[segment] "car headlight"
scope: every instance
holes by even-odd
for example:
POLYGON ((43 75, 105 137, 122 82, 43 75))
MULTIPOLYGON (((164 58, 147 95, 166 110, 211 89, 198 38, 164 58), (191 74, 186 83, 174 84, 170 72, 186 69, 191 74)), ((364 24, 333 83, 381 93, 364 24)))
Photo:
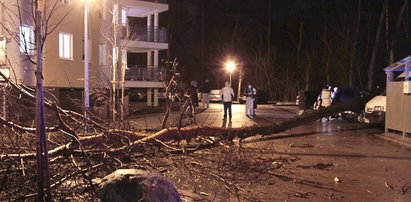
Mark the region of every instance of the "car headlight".
POLYGON ((374 109, 374 111, 383 111, 384 109, 384 107, 382 106, 375 106, 374 109))

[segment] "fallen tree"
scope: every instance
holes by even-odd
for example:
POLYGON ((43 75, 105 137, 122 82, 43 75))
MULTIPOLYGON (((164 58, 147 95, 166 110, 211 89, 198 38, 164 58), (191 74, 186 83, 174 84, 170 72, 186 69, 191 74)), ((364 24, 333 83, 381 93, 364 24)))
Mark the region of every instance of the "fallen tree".
MULTIPOLYGON (((235 138, 243 139, 251 136, 260 135, 268 135, 282 132, 287 130, 319 119, 346 111, 357 111, 363 108, 366 103, 374 96, 368 96, 346 102, 337 104, 330 107, 310 112, 289 120, 280 123, 258 126, 257 125, 239 128, 229 128, 215 127, 200 125, 189 126, 184 128, 167 128, 151 134, 143 132, 138 132, 114 129, 108 129, 101 126, 98 129, 103 129, 100 134, 81 137, 77 138, 66 144, 50 150, 50 156, 54 156, 65 153, 89 147, 95 147, 100 144, 104 143, 106 144, 110 142, 114 145, 114 142, 123 139, 127 139, 127 143, 117 147, 111 147, 104 151, 105 155, 118 155, 127 152, 144 152, 147 145, 153 145, 159 147, 167 147, 165 143, 168 142, 185 140, 189 142, 192 138, 208 138, 213 137, 208 144, 215 144, 224 141, 231 141, 235 138)), ((22 158, 26 159, 35 157, 35 153, 27 153, 25 154, 3 154, 1 158, 7 157, 12 158, 22 158)), ((24 130, 23 126, 18 126, 19 130, 24 130)), ((95 151, 102 151, 101 148, 95 151)), ((11 124, 5 124, 9 126, 11 124)), ((91 152, 92 150, 87 150, 91 152)))
MULTIPOLYGON (((51 180, 53 189, 57 190, 65 186, 67 182, 80 179, 85 187, 93 187, 92 176, 98 176, 96 170, 102 171, 113 170, 124 166, 124 162, 137 158, 143 159, 153 155, 160 156, 168 152, 174 153, 183 153, 221 145, 230 150, 235 138, 243 139, 249 137, 259 135, 265 136, 285 131, 318 119, 349 110, 354 111, 361 109, 372 96, 368 96, 308 113, 282 122, 238 128, 231 128, 213 127, 202 125, 192 125, 180 128, 176 127, 166 128, 156 132, 148 132, 131 128, 123 128, 117 127, 124 124, 108 123, 94 116, 86 117, 79 113, 63 109, 58 106, 57 102, 50 99, 45 99, 45 105, 48 110, 47 117, 47 130, 49 134, 50 149, 49 153, 53 176, 51 180), (93 126, 92 131, 85 131, 85 122, 93 126)), ((26 108, 34 111, 33 106, 29 104, 35 100, 34 91, 24 86, 8 81, 8 87, 14 91, 8 98, 8 106, 14 115, 0 117, 0 124, 4 125, 0 155, 2 163, 0 170, 0 178, 4 180, 0 183, 0 189, 13 190, 11 194, 21 200, 36 196, 33 191, 25 188, 34 187, 31 180, 36 157, 35 146, 35 129, 32 124, 31 117, 26 108), (17 117, 15 113, 28 113, 17 117), (23 180, 26 184, 20 185, 23 180)), ((70 187, 68 195, 73 192, 70 187)))

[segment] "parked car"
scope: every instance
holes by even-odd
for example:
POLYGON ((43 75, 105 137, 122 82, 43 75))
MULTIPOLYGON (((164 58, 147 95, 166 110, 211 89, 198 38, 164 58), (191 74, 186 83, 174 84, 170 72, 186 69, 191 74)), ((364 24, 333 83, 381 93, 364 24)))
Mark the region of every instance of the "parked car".
MULTIPOLYGON (((268 96, 268 94, 264 91, 257 91, 255 100, 257 103, 258 104, 267 104, 269 99, 268 96)), ((242 94, 244 95, 240 97, 240 103, 245 103, 246 101, 246 95, 242 94)))
MULTIPOLYGON (((314 103, 316 102, 319 95, 321 91, 322 90, 310 90, 308 91, 304 91, 305 101, 305 109, 313 109, 314 103)), ((299 96, 297 96, 296 100, 296 104, 298 107, 300 99, 299 96)))
MULTIPOLYGON (((333 104, 337 103, 344 102, 361 97, 363 97, 371 94, 367 91, 357 88, 339 88, 335 97, 333 101, 333 104)), ((345 111, 341 113, 341 117, 346 120, 352 122, 357 122, 358 120, 359 115, 361 114, 361 110, 357 111, 345 111)))
POLYGON ((210 102, 220 102, 222 101, 221 90, 211 90, 210 93, 209 98, 210 102))
POLYGON ((134 102, 139 101, 146 101, 147 99, 147 94, 146 90, 142 89, 130 89, 129 93, 129 97, 130 101, 134 102))
POLYGON ((386 102, 387 98, 385 94, 376 96, 368 102, 366 103, 364 111, 361 114, 358 118, 358 122, 368 123, 376 125, 384 125, 385 121, 386 107, 386 102))
POLYGON ((336 95, 334 101, 333 99, 333 103, 345 102, 356 98, 363 97, 370 94, 369 92, 358 88, 339 88, 336 95))
MULTIPOLYGON (((349 101, 350 100, 365 96, 370 95, 370 93, 364 90, 357 88, 338 88, 338 90, 332 102, 332 104, 349 101)), ((342 118, 348 121, 353 122, 357 122, 358 118, 362 111, 360 110, 358 111, 345 111, 339 114, 342 118)), ((313 106, 314 109, 316 105, 317 106, 320 106, 320 104, 316 102, 321 102, 318 98, 321 95, 319 94, 316 101, 313 106)))

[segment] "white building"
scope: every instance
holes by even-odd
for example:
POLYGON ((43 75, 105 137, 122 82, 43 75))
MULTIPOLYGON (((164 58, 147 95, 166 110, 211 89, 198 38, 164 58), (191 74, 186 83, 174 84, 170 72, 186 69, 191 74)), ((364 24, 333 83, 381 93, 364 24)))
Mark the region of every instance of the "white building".
MULTIPOLYGON (((52 13, 47 31, 53 31, 47 38, 44 48, 43 66, 44 86, 52 90, 63 106, 73 107, 71 103, 67 102, 68 98, 82 98, 84 86, 84 39, 85 35, 84 28, 85 21, 84 14, 85 10, 84 3, 88 2, 89 75, 90 89, 106 90, 115 88, 118 92, 123 86, 127 89, 136 88, 147 90, 147 106, 158 106, 158 89, 164 87, 165 72, 164 68, 159 67, 160 55, 165 55, 168 48, 166 29, 160 26, 159 16, 168 9, 168 5, 162 1, 154 0, 49 0, 46 1, 38 1, 42 4, 48 3, 47 9, 42 13, 52 13), (56 1, 55 9, 51 9, 56 1), (119 62, 115 61, 120 58, 119 62)), ((20 13, 15 0, 0 0, 2 5, 0 9, 0 19, 2 26, 0 26, 0 70, 19 83, 34 86, 35 82, 35 67, 28 59, 27 55, 35 56, 34 25, 30 10, 30 0, 20 0, 20 13), (21 24, 17 14, 21 13, 21 24)), ((124 104, 128 103, 125 95, 124 104)))

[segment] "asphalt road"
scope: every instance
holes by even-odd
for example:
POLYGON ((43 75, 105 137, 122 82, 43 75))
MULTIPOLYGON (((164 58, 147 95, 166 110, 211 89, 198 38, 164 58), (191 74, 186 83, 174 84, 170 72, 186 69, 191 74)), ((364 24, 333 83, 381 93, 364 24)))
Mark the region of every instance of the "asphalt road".
MULTIPOLYGON (((256 124, 263 124, 274 123, 281 119, 287 119, 295 117, 298 110, 296 106, 277 106, 268 104, 266 105, 258 105, 256 112, 256 116, 250 117, 245 115, 245 104, 233 104, 232 109, 233 119, 224 121, 223 118, 223 105, 219 103, 211 103, 209 108, 204 110, 201 106, 196 109, 196 118, 197 124, 212 126, 231 127, 239 127, 248 126, 256 124)), ((160 129, 164 114, 152 114, 150 115, 143 115, 134 117, 130 120, 130 124, 136 128, 141 129, 160 129)), ((176 126, 179 119, 179 112, 173 112, 168 121, 168 126, 176 126)), ((183 122, 185 126, 189 124, 189 117, 187 112, 183 122)))
MULTIPOLYGON (((157 170, 175 182, 179 191, 186 200, 237 201, 325 201, 333 200, 344 201, 411 201, 411 148, 380 138, 383 129, 372 128, 365 124, 357 124, 349 123, 343 120, 335 120, 327 122, 316 121, 281 133, 263 137, 255 136, 243 140, 241 148, 231 147, 219 147, 201 151, 185 156, 156 159, 155 163, 172 165, 165 170, 157 170)), ((297 106, 285 106, 259 105, 255 117, 246 117, 244 111, 244 105, 237 104, 233 105, 233 117, 231 121, 223 122, 222 104, 212 104, 209 109, 203 110, 198 109, 196 116, 198 124, 227 127, 239 127, 260 124, 274 123, 279 120, 293 118, 297 112, 297 106)), ((162 114, 138 116, 130 121, 135 127, 157 129, 161 122, 162 114)), ((178 117, 177 113, 172 114, 170 125, 174 125, 178 117)))

